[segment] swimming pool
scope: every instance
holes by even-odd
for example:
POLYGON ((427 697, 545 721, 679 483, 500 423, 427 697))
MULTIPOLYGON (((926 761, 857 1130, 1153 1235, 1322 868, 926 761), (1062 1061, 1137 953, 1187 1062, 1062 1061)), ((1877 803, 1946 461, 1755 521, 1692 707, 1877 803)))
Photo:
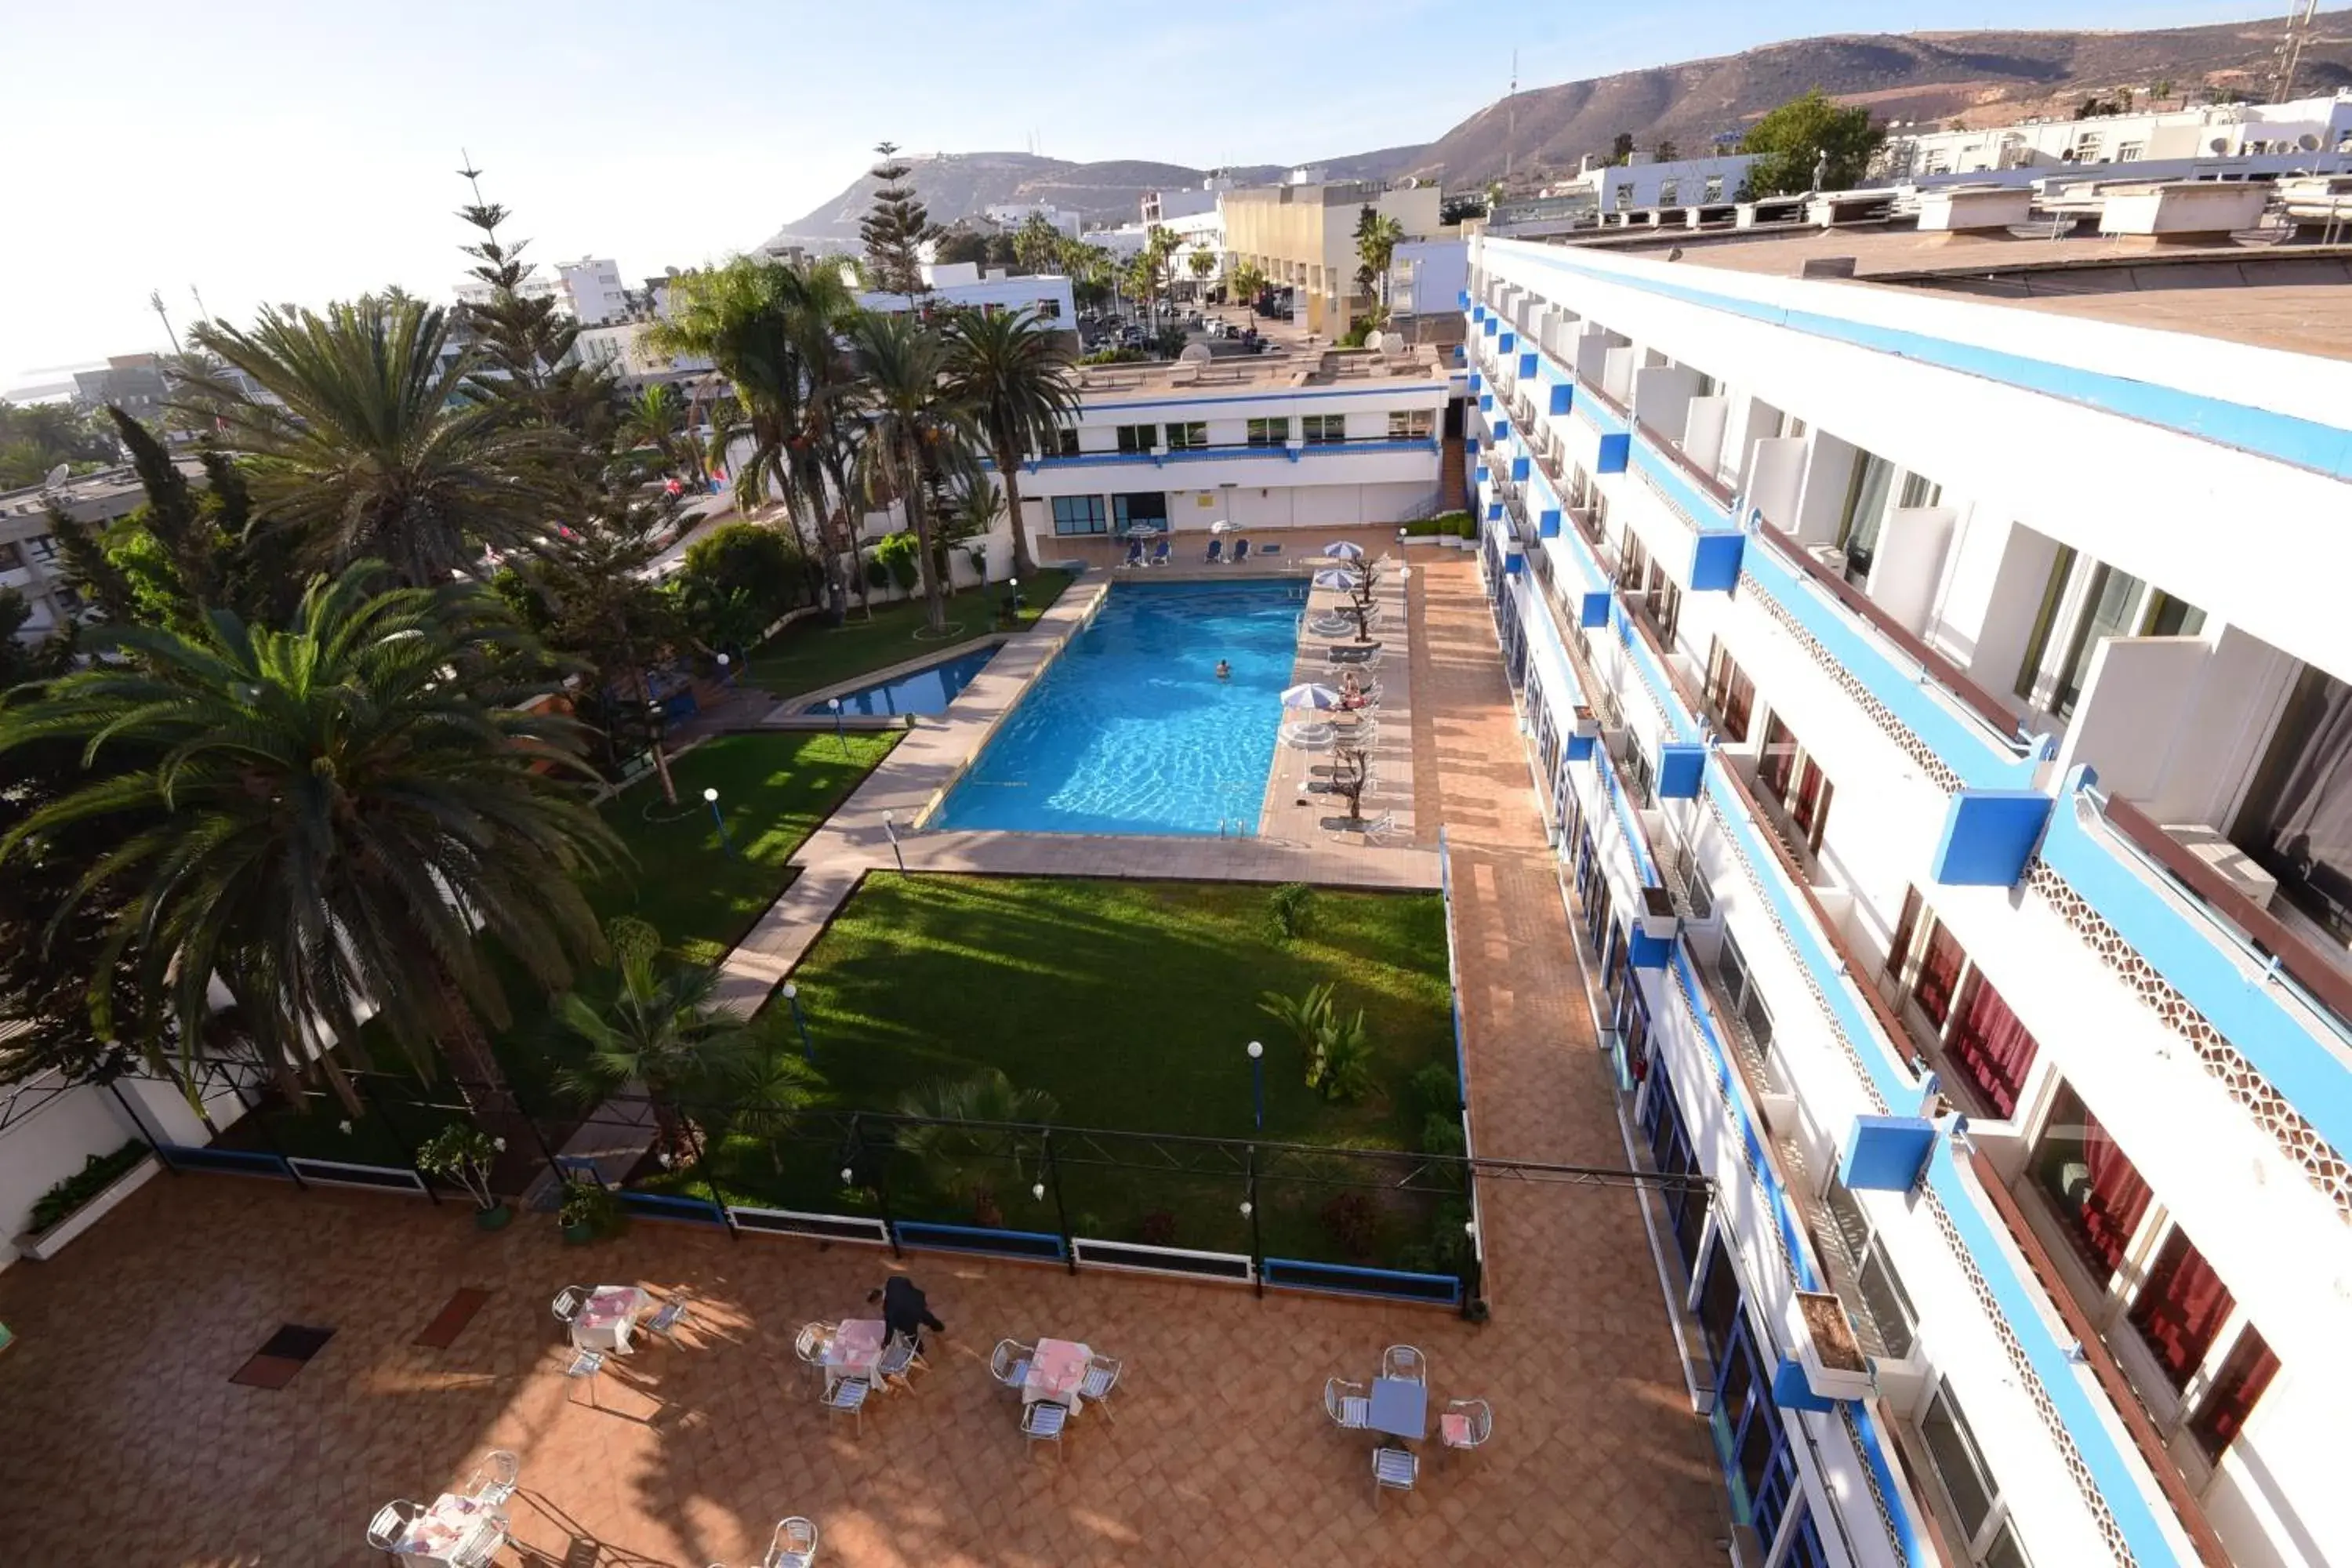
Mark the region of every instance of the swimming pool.
MULTIPOLYGON (((998 645, 993 645, 839 696, 843 713, 873 716, 914 714, 935 715, 944 712, 951 701, 994 657, 998 645)), ((802 711, 808 714, 831 713, 831 699, 806 704, 802 711)))
POLYGON ((1278 696, 1293 670, 1300 605, 1297 584, 1274 583, 1119 584, 1094 619, 1034 684, 948 798, 933 826, 1043 832, 1191 835, 1255 835, 1281 721, 1278 696), (1231 665, 1230 679, 1220 680, 1213 671, 1221 658, 1231 665))

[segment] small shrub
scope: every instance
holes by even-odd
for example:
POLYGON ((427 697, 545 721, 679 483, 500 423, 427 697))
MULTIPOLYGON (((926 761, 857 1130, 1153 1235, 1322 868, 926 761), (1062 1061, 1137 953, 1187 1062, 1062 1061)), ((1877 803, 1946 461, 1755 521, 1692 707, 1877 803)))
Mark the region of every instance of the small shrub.
POLYGON ((1319 1212, 1319 1218, 1335 1243, 1350 1258, 1360 1260, 1371 1256, 1379 1228, 1379 1214, 1370 1195, 1360 1192, 1342 1192, 1327 1202, 1319 1212))
POLYGON ((1372 1090, 1372 1049, 1361 1008, 1345 1020, 1334 1014, 1324 1030, 1318 1046, 1319 1070, 1314 1085, 1328 1103, 1349 1104, 1363 1099, 1372 1090))
POLYGON ((607 1237, 619 1233, 625 1218, 616 1194, 596 1182, 569 1180, 559 1210, 559 1222, 564 1228, 585 1225, 594 1237, 607 1237))
POLYGON ((1426 1112, 1454 1115, 1461 1109, 1460 1085, 1454 1066, 1438 1062, 1427 1064, 1414 1072, 1409 1079, 1409 1087, 1416 1103, 1426 1112))
POLYGON ((911 592, 920 578, 919 548, 916 534, 907 530, 886 535, 875 547, 875 562, 885 569, 890 581, 903 592, 911 592))
POLYGON ((110 1153, 89 1155, 81 1170, 54 1184, 34 1205, 30 1218, 30 1232, 36 1235, 45 1232, 68 1218, 96 1195, 139 1163, 149 1152, 145 1142, 133 1139, 110 1153))
POLYGON ((1176 1244, 1178 1234, 1177 1216, 1171 1211, 1157 1210, 1147 1214, 1142 1217, 1139 1229, 1139 1238, 1141 1244, 1155 1247, 1171 1247, 1176 1244))
POLYGON ((876 589, 886 589, 891 585, 892 578, 889 567, 877 558, 868 558, 865 570, 866 580, 869 586, 876 589))
POLYGON ((1460 1156, 1466 1153, 1466 1141, 1458 1117, 1442 1112, 1431 1111, 1424 1118, 1421 1137, 1421 1147, 1423 1152, 1438 1155, 1460 1156))
POLYGON ((1277 937, 1284 940, 1297 939, 1311 934, 1317 917, 1316 895, 1312 888, 1304 883, 1291 882, 1276 887, 1268 896, 1267 904, 1269 918, 1277 937))
POLYGON ((453 1122, 441 1130, 416 1151, 415 1163, 423 1173, 462 1186, 480 1209, 488 1210, 499 1202, 488 1187, 488 1173, 505 1142, 496 1140, 470 1122, 453 1122))

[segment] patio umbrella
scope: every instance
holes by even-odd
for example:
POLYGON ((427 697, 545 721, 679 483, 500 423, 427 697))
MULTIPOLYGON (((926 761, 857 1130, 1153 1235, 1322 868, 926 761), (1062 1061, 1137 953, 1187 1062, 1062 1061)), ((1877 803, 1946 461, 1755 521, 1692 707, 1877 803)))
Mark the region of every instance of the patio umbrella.
POLYGON ((1320 553, 1326 557, 1353 561, 1361 559, 1365 553, 1361 546, 1347 541, 1339 541, 1327 545, 1320 553))
POLYGON ((1219 519, 1211 525, 1210 531, 1213 534, 1227 534, 1239 531, 1240 525, 1228 519, 1219 519))
POLYGON ((1343 706, 1343 696, 1339 690, 1320 684, 1307 683, 1294 686, 1282 690, 1281 702, 1286 709, 1303 710, 1336 710, 1343 706))
POLYGON ((1357 579, 1353 574, 1340 570, 1332 569, 1317 572, 1312 580, 1315 586, 1322 588, 1350 590, 1357 586, 1357 579))
POLYGON ((1146 523, 1138 523, 1127 528, 1124 536, 1130 539, 1144 539, 1157 537, 1162 531, 1155 526, 1146 523))

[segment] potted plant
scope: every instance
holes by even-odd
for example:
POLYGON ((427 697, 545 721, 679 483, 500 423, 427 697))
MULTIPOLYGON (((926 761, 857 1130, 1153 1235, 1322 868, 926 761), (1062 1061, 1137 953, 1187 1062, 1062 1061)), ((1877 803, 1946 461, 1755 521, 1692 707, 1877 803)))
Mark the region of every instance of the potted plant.
POLYGON ((497 1155, 504 1150, 504 1140, 492 1138, 472 1123, 456 1122, 444 1128, 416 1152, 415 1163, 425 1174, 460 1185, 476 1204, 475 1222, 479 1229, 494 1232, 506 1226, 513 1216, 508 1205, 489 1189, 488 1175, 497 1155))
POLYGON ((559 1219, 565 1243, 572 1245, 584 1245, 616 1228, 619 1214, 617 1200, 610 1190, 594 1181, 568 1181, 559 1211, 559 1219))

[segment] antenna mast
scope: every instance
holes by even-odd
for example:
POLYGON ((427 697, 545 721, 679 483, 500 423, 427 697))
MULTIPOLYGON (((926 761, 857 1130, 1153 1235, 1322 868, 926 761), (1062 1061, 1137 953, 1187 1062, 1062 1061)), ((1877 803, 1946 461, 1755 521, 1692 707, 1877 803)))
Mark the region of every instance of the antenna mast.
POLYGON ((159 289, 151 289, 150 304, 163 323, 174 353, 178 354, 184 352, 175 332, 172 327, 167 311, 159 289))
POLYGON ((2306 0, 2299 16, 2295 13, 2291 0, 2285 36, 2275 52, 2281 63, 2273 79, 2272 97, 2273 102, 2288 101, 2292 97, 2294 82, 2299 68, 2300 56, 2306 43, 2310 26, 2315 16, 2317 0, 2306 0))
POLYGON ((1516 124, 1516 99, 1518 70, 1517 51, 1515 47, 1512 53, 1511 75, 1507 102, 1507 132, 1505 181, 1507 184, 1512 175, 1515 159, 1516 124))

